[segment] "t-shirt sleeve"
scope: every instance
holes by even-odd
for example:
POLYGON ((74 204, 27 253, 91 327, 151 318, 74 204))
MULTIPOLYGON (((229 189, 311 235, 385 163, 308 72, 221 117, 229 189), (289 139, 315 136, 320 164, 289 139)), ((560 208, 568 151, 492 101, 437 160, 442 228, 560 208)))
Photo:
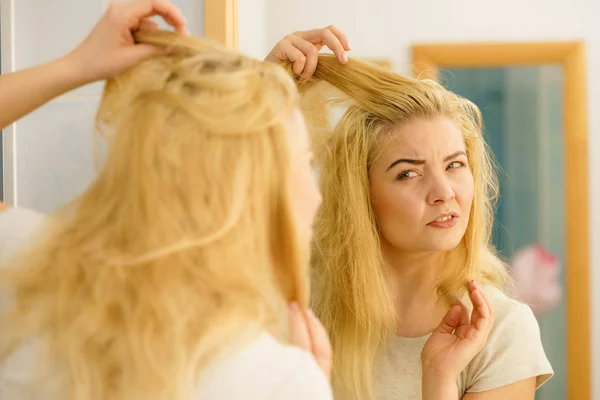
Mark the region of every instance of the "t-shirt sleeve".
POLYGON ((299 352, 301 355, 295 365, 277 387, 268 400, 279 400, 283 399, 290 400, 333 400, 332 390, 329 381, 314 359, 309 353, 299 352))
POLYGON ((535 377, 537 389, 552 377, 553 370, 545 354, 542 343, 538 323, 532 311, 527 305, 511 301, 511 306, 505 314, 501 316, 497 315, 496 325, 492 331, 486 346, 474 359, 469 365, 467 373, 468 381, 467 392, 481 392, 491 390, 518 382, 522 380, 535 377))

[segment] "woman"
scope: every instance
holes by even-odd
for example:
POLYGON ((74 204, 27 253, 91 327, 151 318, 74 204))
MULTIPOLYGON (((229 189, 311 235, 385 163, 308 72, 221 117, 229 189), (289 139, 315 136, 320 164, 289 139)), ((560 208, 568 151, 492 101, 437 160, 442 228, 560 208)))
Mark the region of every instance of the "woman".
MULTIPOLYGON (((158 47, 170 46, 170 54, 149 61, 108 81, 96 124, 109 143, 106 161, 97 178, 87 191, 56 215, 44 238, 3 272, 1 283, 15 292, 15 305, 2 315, 0 341, 1 354, 5 355, 3 396, 13 399, 32 398, 120 399, 247 398, 330 398, 328 379, 309 354, 278 342, 286 335, 288 302, 294 301, 305 308, 308 291, 305 262, 310 225, 296 222, 311 221, 321 198, 309 172, 310 155, 300 115, 293 110, 297 91, 288 76, 276 66, 244 58, 195 38, 157 32, 136 33, 137 41, 158 47), (303 194, 302 207, 295 207, 296 190, 303 194)), ((307 323, 317 327, 312 345, 329 347, 314 318, 307 323)), ((293 310, 303 321, 302 311, 293 310)))
MULTIPOLYGON (((0 397, 18 400, 27 398, 95 400, 178 399, 332 399, 328 380, 331 358, 327 337, 319 321, 306 310, 309 292, 307 260, 314 216, 321 199, 310 166, 310 153, 306 129, 298 108, 295 84, 279 66, 246 58, 200 39, 167 32, 134 32, 137 44, 169 50, 108 80, 96 123, 108 146, 104 164, 89 189, 56 214, 39 241, 0 272, 0 288, 11 295, 0 311, 0 349, 0 397)), ((482 292, 471 282, 469 293, 475 309, 470 318, 459 306, 452 307, 430 341, 441 351, 424 358, 423 375, 429 384, 424 399, 455 399, 455 394, 444 378, 456 375, 483 346, 492 325, 492 313, 482 292)))
MULTIPOLYGON (((463 400, 534 399, 535 389, 552 376, 552 369, 542 349, 538 325, 530 309, 504 294, 510 280, 504 264, 496 255, 489 241, 493 217, 492 201, 498 190, 490 156, 483 139, 481 114, 476 106, 432 81, 407 78, 357 60, 348 60, 345 54, 350 48, 344 34, 334 27, 290 34, 277 44, 266 59, 287 64, 301 84, 326 82, 342 92, 348 101, 348 108, 331 133, 314 139, 325 142, 318 153, 324 203, 316 220, 314 267, 315 282, 314 309, 329 333, 334 351, 333 386, 339 398, 367 400, 421 399, 420 358, 432 350, 427 340, 451 305, 464 296, 464 282, 472 278, 481 282, 496 312, 496 323, 485 349, 472 360, 453 384, 463 400), (325 44, 334 51, 335 57, 317 54, 325 44)), ((325 108, 321 102, 305 107, 311 121, 320 121, 317 114, 325 108)), ((317 89, 323 85, 301 85, 307 99, 317 89)))

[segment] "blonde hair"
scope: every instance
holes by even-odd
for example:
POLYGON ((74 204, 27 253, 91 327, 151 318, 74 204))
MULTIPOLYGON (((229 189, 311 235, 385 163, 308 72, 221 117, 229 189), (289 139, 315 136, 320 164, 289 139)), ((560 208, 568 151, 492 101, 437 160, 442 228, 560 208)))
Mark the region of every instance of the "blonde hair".
MULTIPOLYGON (((316 221, 313 265, 315 280, 313 304, 316 313, 324 323, 331 338, 334 356, 333 385, 339 398, 366 400, 373 399, 373 369, 377 355, 395 332, 395 313, 387 278, 387 268, 381 255, 377 225, 370 197, 370 170, 382 147, 391 137, 393 128, 412 119, 445 116, 452 118, 461 128, 475 184, 475 192, 468 229, 458 247, 449 252, 437 286, 441 298, 450 302, 462 294, 466 281, 471 279, 501 287, 510 282, 506 269, 489 244, 493 218, 493 204, 498 188, 491 158, 482 136, 482 116, 477 106, 432 81, 407 78, 373 65, 353 59, 343 66, 330 56, 321 55, 312 83, 326 82, 343 93, 343 97, 326 91, 329 102, 337 103, 345 97, 349 106, 331 133, 315 140, 321 141, 320 170, 323 203, 316 221)), ((304 106, 308 121, 323 123, 323 104, 313 104, 318 97, 312 94, 313 103, 307 102, 304 106)), ((307 99, 320 85, 301 87, 307 99)))
POLYGON ((80 400, 188 399, 201 369, 240 332, 254 333, 263 328, 282 338, 286 338, 288 300, 307 305, 309 295, 308 254, 301 251, 293 210, 288 117, 297 105, 297 91, 293 80, 279 66, 246 58, 202 39, 163 32, 139 33, 137 42, 168 46, 169 53, 140 65, 108 81, 97 117, 97 127, 108 143, 108 152, 98 176, 88 190, 58 213, 44 240, 16 260, 12 269, 1 272, 0 283, 15 292, 15 306, 0 315, 0 338, 0 358, 5 359, 30 338, 47 337, 49 367, 62 371, 69 398, 80 400))

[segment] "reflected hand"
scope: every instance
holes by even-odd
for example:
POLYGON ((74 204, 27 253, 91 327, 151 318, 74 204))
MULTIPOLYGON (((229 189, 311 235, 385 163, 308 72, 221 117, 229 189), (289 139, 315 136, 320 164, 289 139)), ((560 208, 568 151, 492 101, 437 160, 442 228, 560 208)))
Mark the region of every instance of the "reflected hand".
POLYGON ((149 18, 156 15, 160 16, 180 33, 187 34, 186 20, 178 8, 168 0, 135 0, 128 2, 121 1, 112 3, 85 40, 66 57, 73 64, 74 70, 82 73, 82 81, 89 82, 110 78, 144 60, 164 53, 164 49, 148 44, 135 44, 132 32, 138 30, 158 30, 158 24, 149 18))
POLYGON ((424 376, 429 375, 447 381, 455 380, 471 361, 485 346, 491 330, 494 324, 493 311, 485 294, 475 282, 471 281, 468 286, 469 297, 473 305, 473 311, 470 318, 464 305, 459 303, 452 306, 438 327, 433 333, 425 345, 421 355, 424 376))
POLYGON ((267 61, 278 63, 289 62, 293 62, 293 72, 300 77, 299 83, 303 83, 312 77, 317 67, 319 51, 325 46, 332 50, 338 61, 343 64, 347 62, 347 57, 345 52, 350 50, 350 46, 344 33, 335 27, 330 25, 327 28, 296 32, 287 36, 276 44, 266 58, 267 61))
POLYGON ((311 353, 329 380, 331 378, 332 364, 332 350, 328 335, 324 327, 317 317, 310 311, 302 311, 298 305, 295 303, 290 306, 290 317, 291 339, 292 344, 297 346, 311 353))

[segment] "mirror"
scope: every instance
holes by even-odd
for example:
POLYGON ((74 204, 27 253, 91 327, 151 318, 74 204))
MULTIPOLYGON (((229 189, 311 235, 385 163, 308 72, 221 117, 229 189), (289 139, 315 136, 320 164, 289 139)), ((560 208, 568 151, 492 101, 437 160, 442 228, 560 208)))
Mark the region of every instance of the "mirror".
POLYGON ((533 308, 538 317, 546 353, 555 371, 555 377, 540 389, 537 398, 547 400, 561 400, 566 398, 565 377, 565 306, 559 294, 565 280, 558 267, 565 265, 564 238, 564 163, 562 151, 562 71, 559 66, 547 65, 530 67, 483 68, 449 68, 442 71, 442 80, 448 88, 478 105, 482 111, 486 138, 499 167, 500 192, 492 241, 503 257, 511 263, 514 269, 520 268, 526 271, 514 271, 519 297, 533 308), (534 254, 523 259, 523 254, 539 244, 549 251, 548 257, 534 254), (544 285, 532 284, 535 279, 544 279, 544 285), (551 278, 544 278, 545 273, 551 274, 551 278))
POLYGON ((493 45, 426 45, 413 47, 413 60, 417 75, 436 79, 447 88, 472 101, 480 108, 483 116, 485 136, 499 167, 500 195, 498 200, 493 237, 495 246, 510 264, 517 285, 517 297, 530 305, 538 318, 545 349, 557 375, 538 391, 536 400, 590 399, 589 318, 587 196, 587 152, 585 118, 585 99, 582 69, 582 45, 575 43, 561 44, 493 45))

